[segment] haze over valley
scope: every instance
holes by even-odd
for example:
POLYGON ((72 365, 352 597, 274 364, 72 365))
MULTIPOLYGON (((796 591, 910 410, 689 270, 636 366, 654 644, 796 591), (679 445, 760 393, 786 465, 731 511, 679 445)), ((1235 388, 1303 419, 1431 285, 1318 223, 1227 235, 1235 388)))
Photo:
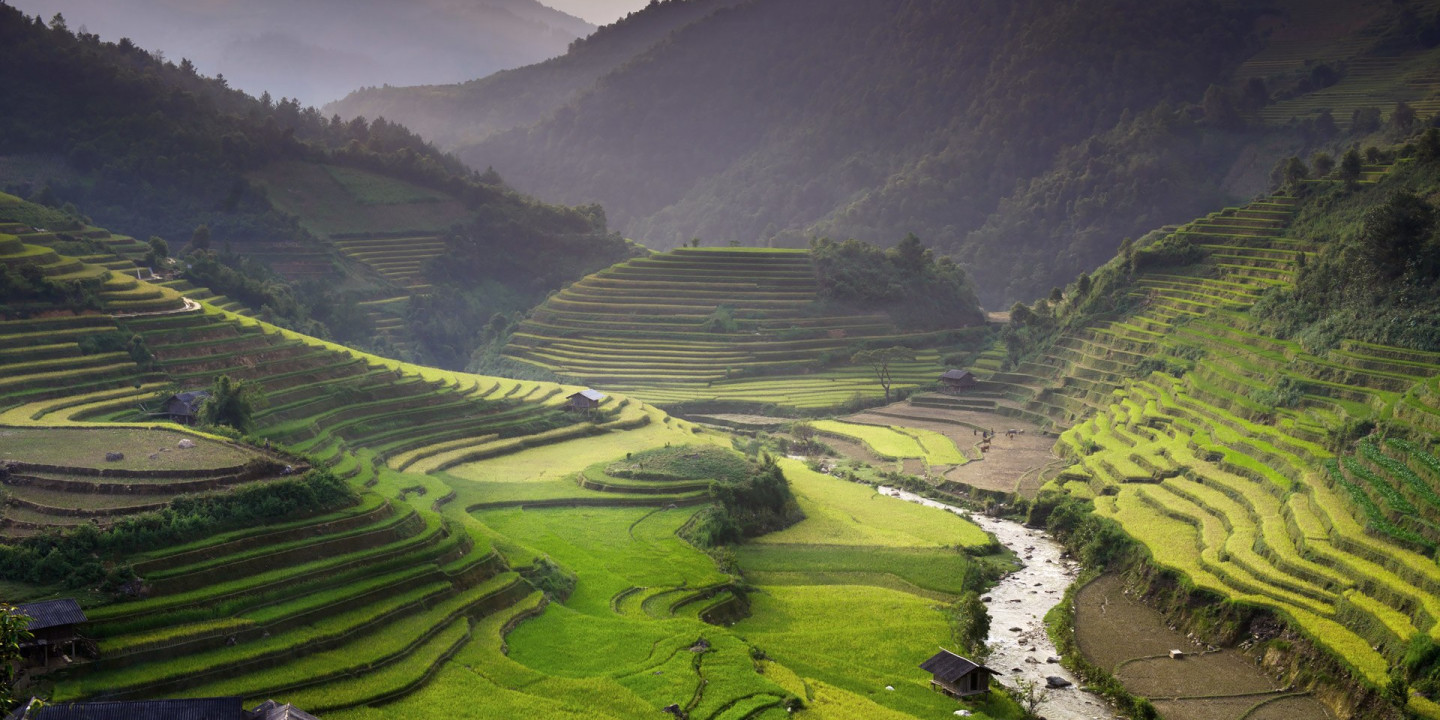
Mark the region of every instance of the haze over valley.
POLYGON ((181 717, 198 720, 804 719, 1440 720, 1440 0, 1074 0, 765 0, 302 2, 0 0, 0 714, 8 720, 181 717))

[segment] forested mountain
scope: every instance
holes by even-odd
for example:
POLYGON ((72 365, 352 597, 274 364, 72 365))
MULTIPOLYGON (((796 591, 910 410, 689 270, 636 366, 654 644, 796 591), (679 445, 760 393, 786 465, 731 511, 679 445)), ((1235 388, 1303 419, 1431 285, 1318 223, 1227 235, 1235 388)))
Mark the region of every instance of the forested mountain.
POLYGON ((1340 124, 1351 114, 1345 97, 1301 110, 1284 103, 1361 75, 1366 53, 1409 58, 1428 47, 1415 34, 1434 9, 1357 3, 1096 0, 999 2, 762 0, 740 4, 704 0, 670 0, 652 6, 580 44, 564 58, 456 87, 372 90, 333 106, 346 114, 383 115, 413 125, 475 167, 492 166, 518 187, 557 202, 600 202, 621 231, 656 248, 672 247, 695 236, 714 241, 800 246, 816 235, 892 244, 911 231, 968 265, 986 303, 993 307, 1036 296, 1111 256, 1118 240, 1260 191, 1276 158, 1312 151, 1338 128, 1285 122, 1330 106, 1340 124), (631 59, 617 66, 588 61, 606 47, 631 59), (1284 57, 1248 66, 1246 60, 1278 48, 1284 57), (642 37, 624 31, 648 24, 655 29, 642 37))
POLYGON ((360 89, 323 109, 347 117, 384 117, 397 120, 441 146, 452 147, 474 144, 500 131, 533 124, 574 99, 603 76, 622 66, 664 39, 671 32, 707 16, 721 8, 738 4, 741 0, 696 0, 656 3, 573 43, 568 53, 541 63, 450 86, 389 87, 360 89))
MULTIPOLYGON (((567 281, 628 256, 631 250, 605 227, 605 214, 596 208, 573 209, 536 202, 505 187, 497 177, 477 174, 399 125, 381 120, 341 122, 290 100, 257 99, 200 74, 190 61, 170 62, 127 41, 106 44, 93 34, 72 32, 61 19, 47 23, 0 4, 0 125, 0 187, 142 239, 157 236, 168 241, 175 255, 210 249, 225 268, 198 279, 218 293, 254 298, 247 305, 276 322, 326 336, 328 316, 350 327, 357 298, 392 298, 404 290, 334 249, 320 219, 370 210, 365 229, 398 232, 402 240, 422 228, 440 244, 434 254, 505 256, 509 264, 492 264, 435 301, 436 316, 465 317, 467 329, 420 340, 419 356, 437 364, 461 365, 491 314, 524 310, 567 281), (315 258, 304 288, 252 262, 250 256, 278 250, 315 258), (562 251, 572 262, 554 263, 543 277, 510 272, 514 265, 529 263, 562 251), (272 193, 320 198, 312 208, 282 211, 272 193), (204 225, 204 242, 191 240, 204 225)), ((373 338, 350 338, 367 346, 373 338)), ((445 288, 446 277, 430 281, 445 288)))
POLYGON ((73 27, 84 27, 110 41, 126 37, 144 47, 161 51, 174 60, 189 59, 206 75, 223 74, 232 85, 257 96, 263 92, 312 104, 327 102, 364 85, 458 82, 504 69, 535 63, 563 53, 569 43, 594 31, 590 24, 531 0, 412 0, 405 2, 354 2, 350 0, 286 0, 181 2, 174 0, 107 0, 101 3, 70 0, 19 0, 10 4, 46 18, 62 12, 73 27))

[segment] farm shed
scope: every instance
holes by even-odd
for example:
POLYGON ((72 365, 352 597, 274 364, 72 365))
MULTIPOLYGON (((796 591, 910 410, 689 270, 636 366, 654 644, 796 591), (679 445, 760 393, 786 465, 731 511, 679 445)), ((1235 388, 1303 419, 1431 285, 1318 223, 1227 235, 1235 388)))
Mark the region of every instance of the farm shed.
POLYGON ((319 720, 314 716, 290 706, 268 701, 249 711, 245 710, 240 697, 213 698, 83 702, 43 704, 33 699, 14 711, 6 720, 319 720))
POLYGON ((970 371, 958 369, 950 369, 939 377, 939 383, 942 391, 953 394, 959 394, 962 390, 974 388, 979 383, 970 371))
POLYGON ((950 696, 959 698, 988 692, 992 677, 997 674, 994 670, 943 649, 919 666, 932 674, 932 689, 950 696))
POLYGON ((202 390, 184 392, 172 395, 163 402, 159 410, 153 414, 187 425, 193 425, 197 420, 201 406, 210 395, 209 391, 202 390))
POLYGON ((579 411, 596 409, 607 396, 604 394, 592 389, 586 389, 568 396, 566 407, 569 410, 575 410, 579 411))
POLYGON ((63 598, 48 601, 19 605, 13 610, 14 614, 30 617, 28 628, 33 637, 21 644, 22 653, 29 663, 43 668, 58 651, 73 656, 77 635, 76 626, 88 620, 75 599, 63 598))

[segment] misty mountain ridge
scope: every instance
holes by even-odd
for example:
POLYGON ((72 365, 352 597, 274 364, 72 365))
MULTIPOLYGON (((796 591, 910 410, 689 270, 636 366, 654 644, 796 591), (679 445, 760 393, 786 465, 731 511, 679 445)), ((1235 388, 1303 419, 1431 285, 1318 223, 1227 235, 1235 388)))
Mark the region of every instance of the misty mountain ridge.
POLYGON ((109 0, 98 4, 71 0, 20 0, 15 7, 46 17, 62 12, 72 27, 83 27, 112 41, 127 36, 140 46, 158 50, 171 59, 190 58, 203 73, 223 75, 231 85, 257 96, 294 97, 306 104, 320 105, 365 85, 451 83, 541 61, 564 52, 570 43, 593 32, 593 25, 531 0, 417 0, 413 2, 324 0, 233 2, 226 0, 181 3, 174 0, 109 0))
POLYGON ((707 241, 798 247, 816 235, 892 244, 911 231, 968 266, 988 307, 1036 297, 1110 257, 1121 240, 1207 212, 1266 190, 1269 170, 1281 157, 1314 153, 1348 121, 1357 97, 1370 97, 1374 112, 1390 112, 1397 100, 1422 100, 1430 86, 1419 76, 1373 83, 1345 72, 1382 55, 1418 61, 1430 56, 1399 9, 1356 2, 1310 3, 1281 0, 1264 5, 1216 0, 1082 0, 1074 3, 917 0, 896 5, 852 0, 667 0, 596 32, 560 58, 454 86, 367 89, 326 108, 343 116, 383 117, 403 123, 476 168, 492 167, 516 188, 559 203, 601 203, 616 228, 653 248, 672 248, 697 236, 707 241), (1355 86, 1331 99, 1304 100, 1338 80, 1355 86), (1316 130, 1317 113, 1330 107, 1333 117, 1316 130))

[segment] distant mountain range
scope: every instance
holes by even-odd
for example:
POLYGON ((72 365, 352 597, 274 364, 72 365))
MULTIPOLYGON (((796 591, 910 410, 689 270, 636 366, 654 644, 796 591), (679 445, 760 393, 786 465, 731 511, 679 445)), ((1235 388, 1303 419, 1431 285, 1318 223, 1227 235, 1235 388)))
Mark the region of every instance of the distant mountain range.
POLYGON ((708 243, 797 246, 818 235, 893 244, 910 231, 967 264, 988 307, 1034 298, 1111 257, 1121 240, 1263 192, 1275 161, 1292 154, 1305 156, 1337 140, 1334 124, 1312 125, 1320 110, 1328 107, 1342 130, 1358 97, 1387 114, 1405 92, 1423 100, 1432 89, 1421 72, 1371 83, 1365 77, 1381 58, 1423 61, 1429 51, 1399 8, 1358 2, 1142 0, 912 0, 896 3, 851 0, 666 0, 601 29, 559 58, 457 85, 363 90, 325 108, 327 112, 398 120, 479 170, 491 166, 516 188, 559 203, 601 203, 615 227, 654 248, 671 248, 698 236, 708 243), (1337 81, 1347 89, 1333 100, 1318 96, 1337 81))
POLYGON ((317 106, 363 86, 453 83, 536 62, 564 53, 570 43, 593 32, 595 26, 531 0, 255 0, 241 2, 234 0, 18 0, 10 4, 47 20, 56 12, 63 13, 72 28, 84 27, 111 42, 127 36, 142 47, 163 51, 170 60, 191 59, 204 74, 223 74, 231 85, 257 96, 267 91, 277 99, 288 96, 317 106))

